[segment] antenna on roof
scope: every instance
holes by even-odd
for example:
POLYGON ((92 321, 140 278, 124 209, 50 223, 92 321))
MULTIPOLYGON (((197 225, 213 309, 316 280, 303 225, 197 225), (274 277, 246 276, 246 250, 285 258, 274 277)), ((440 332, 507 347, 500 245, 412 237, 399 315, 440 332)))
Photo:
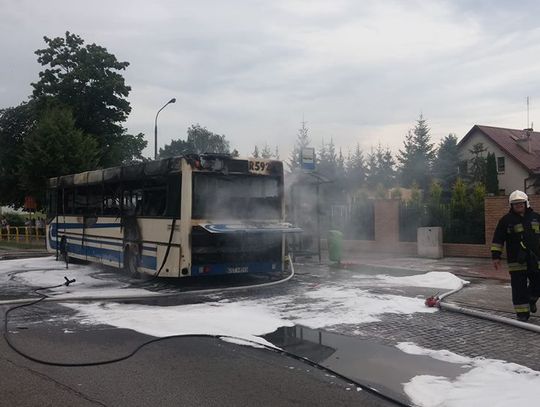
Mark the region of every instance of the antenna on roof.
POLYGON ((528 95, 526 99, 527 101, 527 121, 526 128, 528 129, 532 129, 532 126, 530 126, 529 115, 529 97, 528 95))

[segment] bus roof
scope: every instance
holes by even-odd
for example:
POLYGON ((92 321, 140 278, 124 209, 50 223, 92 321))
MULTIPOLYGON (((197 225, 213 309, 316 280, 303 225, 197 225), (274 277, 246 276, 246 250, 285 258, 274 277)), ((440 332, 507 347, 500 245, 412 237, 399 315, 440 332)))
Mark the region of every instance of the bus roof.
MULTIPOLYGON (((199 170, 233 173, 249 173, 249 160, 245 158, 236 158, 226 154, 192 154, 190 155, 180 156, 119 166, 50 178, 48 183, 50 188, 91 185, 95 184, 124 181, 132 181, 141 179, 145 177, 161 176, 180 172, 182 159, 184 159, 195 168, 199 170)), ((282 164, 280 161, 263 159, 256 158, 257 161, 280 163, 276 168, 282 169, 282 164)))

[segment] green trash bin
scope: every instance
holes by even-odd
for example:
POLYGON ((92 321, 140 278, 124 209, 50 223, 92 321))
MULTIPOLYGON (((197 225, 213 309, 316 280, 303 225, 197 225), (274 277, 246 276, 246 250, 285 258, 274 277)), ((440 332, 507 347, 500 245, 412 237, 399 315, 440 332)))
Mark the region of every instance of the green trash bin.
POLYGON ((329 230, 328 233, 328 240, 327 238, 328 245, 328 249, 329 257, 330 261, 332 261, 340 263, 342 258, 342 254, 343 236, 342 232, 335 230, 329 230))

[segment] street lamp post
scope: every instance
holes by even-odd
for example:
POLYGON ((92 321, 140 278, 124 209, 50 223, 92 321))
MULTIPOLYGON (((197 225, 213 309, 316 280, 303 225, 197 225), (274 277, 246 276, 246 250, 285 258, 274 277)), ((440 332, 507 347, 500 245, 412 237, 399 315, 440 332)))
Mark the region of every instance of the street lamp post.
POLYGON ((176 102, 176 98, 173 98, 167 102, 164 106, 159 109, 156 115, 155 120, 154 137, 155 135, 154 155, 154 159, 157 160, 157 150, 158 152, 157 143, 157 121, 159 113, 168 105, 176 102))

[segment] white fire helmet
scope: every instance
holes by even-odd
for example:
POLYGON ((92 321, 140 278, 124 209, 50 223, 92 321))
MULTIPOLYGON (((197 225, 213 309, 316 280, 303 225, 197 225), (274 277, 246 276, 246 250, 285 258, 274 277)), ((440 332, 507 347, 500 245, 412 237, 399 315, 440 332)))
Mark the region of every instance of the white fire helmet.
POLYGON ((526 203, 528 208, 530 206, 527 194, 519 190, 515 190, 510 194, 509 199, 509 204, 522 203, 526 203))

